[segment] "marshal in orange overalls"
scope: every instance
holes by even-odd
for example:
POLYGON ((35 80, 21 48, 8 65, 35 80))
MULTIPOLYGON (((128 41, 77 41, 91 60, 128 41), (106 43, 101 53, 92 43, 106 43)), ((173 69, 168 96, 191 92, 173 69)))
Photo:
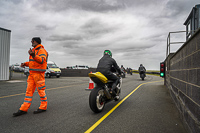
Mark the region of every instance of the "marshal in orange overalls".
POLYGON ((28 66, 29 68, 29 73, 30 73, 27 80, 27 88, 25 97, 24 101, 25 102, 21 105, 20 110, 27 112, 30 107, 32 100, 33 94, 36 88, 37 88, 37 90, 41 100, 41 103, 39 109, 46 110, 47 108, 47 97, 45 91, 46 88, 45 83, 45 76, 44 76, 47 66, 47 58, 48 54, 44 48, 44 46, 40 44, 31 50, 34 51, 35 51, 35 55, 33 58, 30 54, 29 58, 29 62, 25 62, 25 66, 28 66))

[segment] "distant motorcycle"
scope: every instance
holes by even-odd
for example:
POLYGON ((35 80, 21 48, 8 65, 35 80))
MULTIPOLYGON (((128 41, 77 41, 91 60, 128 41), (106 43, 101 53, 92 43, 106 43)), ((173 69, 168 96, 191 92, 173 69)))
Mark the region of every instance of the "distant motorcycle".
POLYGON ((143 81, 145 77, 145 72, 143 71, 141 71, 140 73, 140 77, 143 81))
POLYGON ((132 69, 129 69, 129 74, 132 75, 132 69))
POLYGON ((110 91, 112 87, 113 82, 112 80, 108 80, 102 73, 98 72, 94 73, 89 73, 89 76, 93 81, 96 85, 95 86, 92 90, 89 97, 89 105, 92 111, 96 113, 100 113, 103 110, 106 103, 113 100, 118 101, 120 98, 121 88, 122 82, 122 78, 118 75, 115 73, 113 73, 119 77, 119 82, 114 90, 114 91, 116 94, 116 96, 114 96, 111 92, 113 91, 110 91))
POLYGON ((121 70, 121 74, 122 78, 125 78, 126 76, 126 72, 122 67, 121 70))
POLYGON ((127 74, 133 75, 132 74, 132 69, 131 68, 127 68, 127 74))

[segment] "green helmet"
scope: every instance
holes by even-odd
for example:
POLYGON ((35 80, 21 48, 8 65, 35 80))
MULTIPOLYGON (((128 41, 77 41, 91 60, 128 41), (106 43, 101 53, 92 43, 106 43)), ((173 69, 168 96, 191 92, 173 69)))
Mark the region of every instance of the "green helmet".
POLYGON ((105 56, 106 54, 110 55, 111 58, 112 56, 112 54, 110 50, 105 50, 104 53, 105 56))

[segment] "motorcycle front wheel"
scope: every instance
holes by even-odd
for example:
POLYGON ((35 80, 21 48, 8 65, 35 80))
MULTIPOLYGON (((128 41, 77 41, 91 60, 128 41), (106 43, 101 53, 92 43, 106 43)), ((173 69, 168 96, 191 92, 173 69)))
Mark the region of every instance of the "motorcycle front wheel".
POLYGON ((100 87, 96 86, 98 87, 93 88, 90 94, 89 99, 89 104, 92 111, 96 113, 100 113, 103 109, 105 105, 105 97, 104 90, 100 87))

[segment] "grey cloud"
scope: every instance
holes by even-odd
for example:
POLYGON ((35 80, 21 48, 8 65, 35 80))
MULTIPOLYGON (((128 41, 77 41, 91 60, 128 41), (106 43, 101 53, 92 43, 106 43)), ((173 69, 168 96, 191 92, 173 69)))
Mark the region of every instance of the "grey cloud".
MULTIPOLYGON (((150 5, 155 5, 159 3, 161 1, 159 0, 147 0, 149 1, 145 0, 125 0, 121 1, 124 2, 122 3, 128 7, 139 7, 144 6, 148 7, 150 5)), ((119 3, 121 0, 118 0, 119 3)))
POLYGON ((74 49, 75 48, 79 48, 80 47, 78 42, 76 41, 74 41, 70 40, 65 42, 61 45, 65 48, 74 49))
MULTIPOLYGON (((121 10, 129 8, 136 11, 140 10, 140 12, 149 12, 148 7, 153 7, 157 6, 158 7, 163 5, 163 1, 159 0, 138 0, 140 1, 132 0, 50 0, 52 1, 46 0, 40 0, 36 2, 35 2, 33 6, 45 11, 49 11, 48 10, 57 12, 65 10, 74 9, 90 11, 97 12, 104 12, 121 10)), ((174 17, 179 15, 180 14, 187 13, 188 11, 184 9, 186 9, 190 8, 194 6, 193 3, 197 0, 169 0, 166 4, 166 12, 162 14, 160 14, 160 17, 174 17)), ((156 11, 156 7, 154 12, 160 12, 158 10, 156 11)))
MULTIPOLYGON (((150 48, 154 47, 156 44, 150 43, 145 43, 147 44, 143 43, 143 45, 140 41, 140 44, 139 44, 132 42, 132 44, 127 44, 129 45, 125 44, 127 45, 122 44, 117 46, 119 47, 113 47, 113 50, 117 52, 118 54, 118 52, 121 53, 133 53, 137 52, 138 53, 139 52, 140 54, 142 50, 143 51, 150 48)), ((125 55, 129 55, 131 54, 127 54, 125 55)))
POLYGON ((56 26, 53 26, 49 27, 51 26, 41 25, 37 25, 36 28, 36 30, 46 30, 44 31, 48 30, 52 30, 55 29, 56 26))
MULTIPOLYGON (((105 0, 96 0, 90 1, 86 0, 81 4, 81 8, 85 10, 97 11, 100 12, 109 11, 121 9, 125 8, 125 5, 122 3, 118 1, 117 0, 113 2, 114 1, 110 2, 105 0)), ((72 1, 75 2, 77 1, 72 1)))
POLYGON ((122 2, 119 0, 114 0, 110 1, 106 0, 73 0, 58 0, 60 1, 54 0, 50 0, 52 1, 46 0, 41 0, 38 2, 34 4, 39 7, 41 8, 39 9, 48 10, 60 11, 72 8, 84 10, 100 12, 116 10, 125 8, 125 4, 122 0, 122 2))
POLYGON ((19 4, 24 1, 22 0, 11 0, 11 2, 13 2, 15 4, 19 4))
POLYGON ((151 36, 141 38, 141 40, 152 41, 157 42, 161 42, 161 41, 165 42, 167 37, 167 33, 166 35, 160 34, 157 34, 153 35, 149 35, 151 36))
POLYGON ((167 2, 166 8, 167 8, 171 11, 172 11, 171 17, 172 16, 177 16, 181 14, 185 14, 189 15, 189 14, 192 9, 192 7, 196 6, 194 4, 194 3, 198 4, 197 1, 198 0, 171 0, 167 2), (191 10, 186 10, 189 9, 191 10))
POLYGON ((96 18, 95 18, 88 20, 85 24, 80 27, 80 28, 83 32, 87 33, 91 36, 101 35, 105 35, 106 33, 110 33, 115 31, 119 28, 117 27, 107 25, 109 24, 103 23, 100 19, 96 18))
POLYGON ((60 1, 54 0, 50 0, 52 1, 46 0, 40 0, 39 2, 34 5, 39 5, 41 9, 46 10, 50 9, 56 11, 60 11, 72 8, 84 10, 98 12, 116 11, 117 10, 125 9, 128 7, 140 7, 146 5, 146 6, 153 5, 159 5, 160 1, 161 0, 147 0, 149 1, 143 0, 136 1, 134 0, 58 0, 60 1), (41 3, 40 5, 38 4, 41 3))
POLYGON ((64 41, 73 40, 77 41, 82 40, 82 37, 79 35, 71 35, 67 34, 69 35, 52 35, 46 39, 49 41, 64 41))
POLYGON ((84 59, 85 61, 88 57, 88 59, 97 58, 97 57, 100 53, 101 56, 103 54, 103 50, 99 49, 98 49, 95 47, 85 47, 85 46, 83 47, 82 45, 78 45, 82 48, 77 48, 79 47, 70 50, 69 53, 71 55, 77 56, 79 59, 84 59))
MULTIPOLYGON (((168 9, 173 10, 178 13, 179 12, 187 12, 187 13, 189 12, 185 9, 192 9, 190 8, 194 6, 194 3, 197 3, 198 5, 197 0, 167 0, 167 1, 165 4, 165 1, 161 0, 147 0, 149 1, 145 0, 123 0, 123 3, 128 7, 146 7, 147 11, 149 9, 147 8, 151 6, 155 7, 155 11, 156 9, 156 7, 162 6, 164 3, 168 9)), ((122 0, 118 0, 118 2, 120 1, 122 0)))

